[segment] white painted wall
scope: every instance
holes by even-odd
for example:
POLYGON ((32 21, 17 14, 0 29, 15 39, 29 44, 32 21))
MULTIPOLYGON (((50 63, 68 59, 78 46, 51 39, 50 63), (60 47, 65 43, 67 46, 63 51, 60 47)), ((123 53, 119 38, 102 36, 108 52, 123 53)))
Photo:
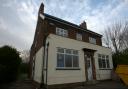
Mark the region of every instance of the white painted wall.
POLYGON ((97 50, 97 51, 94 55, 96 67, 96 76, 98 80, 107 79, 112 78, 110 77, 111 71, 112 70, 99 70, 98 65, 98 57, 97 59, 98 55, 96 54, 100 53, 101 54, 110 55, 110 67, 113 68, 111 54, 111 49, 106 48, 101 46, 96 45, 84 42, 71 39, 59 36, 52 34, 50 34, 47 39, 47 40, 49 43, 49 50, 48 57, 49 55, 48 62, 48 85, 57 84, 70 83, 81 82, 86 81, 85 74, 85 67, 84 56, 84 52, 82 50, 83 48, 87 48, 97 50), (56 47, 59 47, 71 49, 79 50, 79 64, 80 70, 56 70, 57 56, 56 51, 57 51, 56 47))
POLYGON ((43 47, 41 47, 39 51, 36 53, 35 58, 36 56, 35 61, 35 66, 34 79, 36 82, 41 83, 42 77, 42 73, 43 59, 43 47))

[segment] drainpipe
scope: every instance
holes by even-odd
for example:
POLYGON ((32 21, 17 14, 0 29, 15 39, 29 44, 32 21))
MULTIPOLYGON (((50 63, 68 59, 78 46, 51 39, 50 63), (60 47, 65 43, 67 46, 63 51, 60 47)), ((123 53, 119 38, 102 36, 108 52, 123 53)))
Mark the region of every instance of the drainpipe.
MULTIPOLYGON (((46 29, 44 29, 44 38, 43 43, 44 49, 43 56, 43 61, 42 74, 42 82, 40 87, 43 88, 44 82, 44 65, 45 59, 44 61, 46 53, 46 52, 45 53, 46 46, 46 40, 49 34, 48 35, 48 30, 46 29)), ((47 82, 48 68, 48 54, 49 42, 47 44, 47 50, 46 50, 47 51, 46 64, 46 82, 45 80, 46 84, 46 89, 47 89, 47 82)), ((46 17, 42 14, 40 14, 40 16, 42 19, 43 21, 45 18, 46 17)), ((47 28, 48 28, 47 24, 46 27, 47 28)))
MULTIPOLYGON (((43 59, 42 59, 43 61, 42 65, 43 63, 42 70, 42 82, 40 88, 43 88, 45 86, 44 83, 44 77, 45 79, 44 74, 44 70, 45 60, 48 60, 46 59, 45 58, 46 53, 46 49, 48 46, 46 44, 46 40, 48 36, 49 35, 44 34, 45 36, 43 42, 44 49, 42 50, 43 52, 43 59)), ((45 80, 45 82, 46 82, 46 81, 45 80)))
POLYGON ((43 63, 42 70, 42 76, 41 87, 40 85, 41 89, 44 85, 44 64, 45 60, 44 62, 45 58, 45 46, 46 48, 45 41, 46 43, 45 39, 46 41, 45 37, 43 43, 44 49, 42 50, 43 54, 43 60, 42 58, 43 62, 42 65, 43 63))
MULTIPOLYGON (((41 46, 44 46, 44 50, 42 50, 43 52, 43 60, 42 58, 43 62, 42 65, 43 63, 42 70, 42 79, 41 83, 40 88, 43 88, 45 86, 44 83, 45 82, 47 81, 45 81, 44 80, 45 76, 44 75, 44 68, 45 60, 48 60, 46 59, 45 58, 46 53, 45 50, 47 45, 48 48, 49 44, 46 45, 46 38, 47 40, 48 35, 47 28, 47 24, 46 27, 44 30, 44 34, 43 45, 41 46)), ((42 14, 38 15, 40 16, 42 20, 45 20, 45 16, 42 14)), ((47 80, 47 78, 45 79, 47 80)), ((47 69, 47 68, 46 67, 46 69, 47 69)), ((47 76, 47 75, 46 74, 46 76, 47 76)), ((46 84, 47 86, 47 83, 46 84)))
POLYGON ((46 89, 48 88, 47 82, 48 74, 48 57, 49 45, 49 41, 47 44, 47 50, 45 51, 47 51, 46 64, 46 89))

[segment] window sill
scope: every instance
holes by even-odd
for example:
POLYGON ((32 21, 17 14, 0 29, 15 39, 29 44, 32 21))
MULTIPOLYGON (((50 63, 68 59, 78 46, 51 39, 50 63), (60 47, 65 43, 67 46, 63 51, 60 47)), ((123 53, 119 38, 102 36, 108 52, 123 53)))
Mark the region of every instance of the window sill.
POLYGON ((113 70, 109 68, 110 69, 98 69, 101 70, 113 70))
POLYGON ((56 70, 80 70, 80 68, 56 68, 56 70))

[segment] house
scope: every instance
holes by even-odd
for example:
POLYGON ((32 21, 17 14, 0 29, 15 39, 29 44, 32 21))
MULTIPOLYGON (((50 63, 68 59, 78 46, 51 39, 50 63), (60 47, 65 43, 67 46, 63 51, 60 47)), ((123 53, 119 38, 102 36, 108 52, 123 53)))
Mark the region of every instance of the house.
POLYGON ((49 88, 64 86, 73 86, 80 85, 88 81, 101 80, 111 79, 111 72, 113 68, 112 57, 112 53, 110 48, 103 47, 102 44, 102 35, 99 34, 89 30, 87 28, 86 22, 84 22, 79 25, 74 24, 56 17, 44 13, 44 6, 42 3, 39 9, 38 18, 38 19, 33 43, 31 47, 30 56, 30 74, 29 74, 31 78, 37 86, 43 85, 49 88))

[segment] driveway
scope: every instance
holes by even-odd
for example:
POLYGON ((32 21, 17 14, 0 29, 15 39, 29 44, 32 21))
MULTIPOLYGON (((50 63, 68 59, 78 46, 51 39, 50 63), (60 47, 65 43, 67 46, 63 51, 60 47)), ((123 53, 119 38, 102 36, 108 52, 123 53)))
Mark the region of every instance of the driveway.
POLYGON ((22 81, 20 80, 9 84, 5 84, 1 86, 0 85, 0 89, 35 89, 34 85, 32 84, 31 80, 26 80, 22 81))
POLYGON ((75 88, 76 89, 128 89, 128 86, 125 86, 123 83, 115 81, 109 80, 111 81, 100 81, 99 83, 91 85, 87 85, 75 88))
MULTIPOLYGON (((112 81, 100 81, 99 83, 95 84, 87 85, 74 88, 75 89, 128 89, 128 86, 126 86, 120 82, 112 81)), ((34 86, 33 86, 31 81, 30 80, 27 80, 23 81, 18 81, 11 84, 7 85, 3 88, 0 87, 0 89, 35 89, 34 86)))

